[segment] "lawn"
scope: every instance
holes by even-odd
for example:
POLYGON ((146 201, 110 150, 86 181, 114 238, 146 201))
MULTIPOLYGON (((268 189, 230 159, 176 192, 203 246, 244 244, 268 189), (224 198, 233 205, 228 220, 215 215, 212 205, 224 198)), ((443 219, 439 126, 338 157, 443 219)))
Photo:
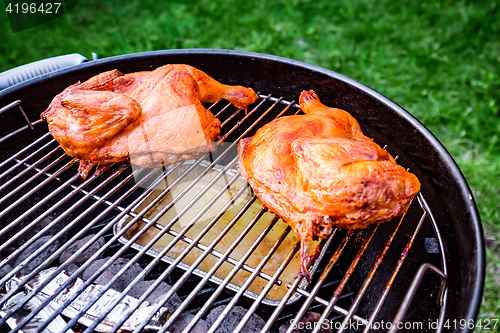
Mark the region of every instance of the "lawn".
POLYGON ((189 48, 219 48, 251 51, 278 55, 314 64, 342 73, 373 88, 402 106, 426 125, 440 140, 456 160, 473 191, 480 213, 488 243, 485 293, 479 318, 500 318, 500 114, 500 4, 496 1, 417 1, 360 0, 338 1, 323 0, 303 1, 231 1, 227 0, 177 1, 136 0, 118 1, 81 0, 75 8, 61 17, 43 25, 13 34, 5 12, 0 13, 0 72, 30 62, 53 56, 77 52, 89 58, 94 51, 101 57, 151 50, 189 48))

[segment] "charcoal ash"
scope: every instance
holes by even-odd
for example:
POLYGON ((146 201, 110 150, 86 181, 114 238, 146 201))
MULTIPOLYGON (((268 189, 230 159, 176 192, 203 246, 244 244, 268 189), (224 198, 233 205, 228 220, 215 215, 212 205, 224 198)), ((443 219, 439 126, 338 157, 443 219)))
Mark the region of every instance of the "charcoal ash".
MULTIPOLYGON (((24 326, 20 332, 27 333, 37 333, 40 325, 50 318, 49 317, 54 313, 50 308, 46 307, 40 311, 24 326)), ((19 303, 23 302, 27 295, 26 290, 13 295, 6 301, 2 307, 2 312, 4 313, 9 311, 16 307, 19 303)), ((64 327, 67 324, 61 316, 55 316, 45 329, 41 333, 61 332, 64 327)), ((43 302, 36 296, 25 302, 22 308, 22 312, 29 313, 38 307, 43 302)), ((6 324, 0 327, 1 332, 7 331, 7 327, 10 327, 9 331, 16 327, 21 318, 12 318, 7 319, 6 324)), ((64 333, 73 333, 73 329, 67 329, 64 333)), ((11 284, 7 288, 8 291, 10 287, 16 286, 11 284)))
MULTIPOLYGON (((123 291, 142 271, 142 269, 138 263, 135 263, 126 271, 112 284, 111 288, 119 292, 123 291)), ((95 280, 92 282, 95 284, 101 285, 105 285, 131 260, 124 258, 118 258, 95 280)), ((83 280, 87 280, 105 264, 108 260, 108 258, 104 258, 95 261, 83 272, 82 277, 83 280)))
MULTIPOLYGON (((155 289, 146 299, 150 304, 155 304, 160 301, 163 297, 171 288, 171 286, 164 282, 161 282, 155 289)), ((145 292, 155 281, 153 280, 149 280, 140 282, 127 294, 131 296, 139 299, 145 292)), ((182 302, 177 293, 173 293, 173 294, 167 301, 165 305, 169 310, 170 312, 174 312, 180 306, 182 302)))
MULTIPOLYGON (((291 333, 309 333, 313 332, 315 325, 320 325, 319 333, 331 333, 332 331, 328 324, 322 326, 319 322, 321 317, 321 314, 314 312, 306 312, 301 320, 299 324, 295 324, 296 328, 291 333)), ((289 328, 291 324, 285 324, 279 327, 279 333, 285 333, 289 328)))
MULTIPOLYGON (((35 258, 26 263, 26 265, 19 271, 23 275, 27 275, 37 268, 51 255, 58 250, 59 246, 59 241, 55 240, 48 248, 35 258)), ((22 252, 16 260, 13 266, 18 266, 27 258, 34 253, 48 242, 51 241, 52 235, 41 237, 32 244, 22 252)))
MULTIPOLYGON (((98 252, 100 248, 104 247, 105 243, 104 237, 100 237, 92 244, 77 258, 72 262, 79 266, 86 262, 89 259, 96 253, 98 252)), ((60 255, 59 261, 61 264, 65 262, 74 254, 89 242, 89 241, 96 235, 92 234, 78 240, 71 245, 60 255)), ((99 257, 95 259, 99 259, 99 257)))
MULTIPOLYGON (((179 333, 183 331, 188 325, 195 316, 195 315, 188 313, 182 313, 178 318, 173 324, 170 329, 171 333, 179 333)), ((190 331, 190 333, 204 333, 208 332, 209 328, 209 327, 206 322, 202 319, 200 319, 196 324, 190 331)))
MULTIPOLYGON (((247 310, 240 306, 234 306, 231 310, 218 328, 215 332, 218 333, 228 333, 233 332, 247 312, 247 310)), ((256 314, 252 314, 247 322, 241 331, 243 333, 256 333, 260 332, 265 325, 265 321, 256 314)), ((226 305, 222 305, 211 310, 211 311, 207 316, 206 321, 211 327, 220 316, 226 307, 226 305)))

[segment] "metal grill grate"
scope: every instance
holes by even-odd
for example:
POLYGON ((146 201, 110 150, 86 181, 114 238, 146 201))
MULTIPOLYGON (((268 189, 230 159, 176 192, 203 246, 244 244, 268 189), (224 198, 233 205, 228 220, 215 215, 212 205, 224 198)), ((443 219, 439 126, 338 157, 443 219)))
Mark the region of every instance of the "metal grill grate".
MULTIPOLYGON (((63 332, 76 328, 86 332, 122 329, 137 332, 144 330, 166 332, 185 313, 193 315, 183 330, 188 332, 214 308, 222 304, 227 305, 208 331, 214 333, 235 306, 243 306, 246 310, 234 332, 241 332, 255 313, 266 321, 262 331, 278 332, 279 327, 292 321, 299 322, 308 311, 319 312, 321 324, 326 321, 339 332, 350 331, 368 332, 389 315, 393 333, 404 319, 426 271, 434 272, 439 278, 430 293, 436 306, 430 317, 430 321, 444 318, 446 302, 446 262, 438 226, 421 193, 414 201, 407 215, 399 219, 358 231, 335 230, 315 264, 312 284, 300 279, 285 280, 284 271, 290 270, 298 256, 298 244, 293 233, 285 223, 264 209, 237 170, 236 143, 270 120, 280 116, 300 113, 299 105, 268 95, 260 95, 260 99, 247 112, 220 101, 209 107, 223 125, 218 151, 188 162, 179 162, 157 170, 118 165, 102 169, 82 181, 77 174, 74 162, 47 133, 11 157, 0 163, 0 233, 2 260, 0 264, 1 310, 0 326, 32 332, 41 332, 49 326, 63 332), (120 258, 127 258, 129 262, 75 310, 74 304, 85 291, 94 286, 99 276, 120 258), (107 299, 112 285, 137 264, 142 268, 124 288, 107 299), (411 248, 419 237, 430 242, 434 256, 419 253, 405 266, 411 248), (166 280, 171 286, 156 303, 144 309, 144 301, 166 280), (72 265, 86 250, 98 243, 102 236, 106 241, 89 259, 76 268, 72 265), (60 255, 77 241, 90 235, 87 242, 65 262, 59 263, 60 255), (140 297, 132 298, 127 294, 145 278, 153 282, 140 297), (104 265, 85 280, 77 278, 100 257, 106 258, 104 265), (175 311, 166 308, 167 300, 176 294, 181 297, 182 302, 175 311), (19 256, 29 247, 40 242, 38 249, 20 261, 19 256), (275 288, 283 291, 277 298, 269 297, 275 288), (393 301, 392 290, 397 295, 397 305, 393 301), (402 283, 409 275, 413 282, 402 283), (182 245, 174 256, 173 248, 182 245), (220 246, 228 236, 230 241, 220 246)), ((428 327, 430 331, 441 331, 442 320, 437 327, 428 327)), ((318 324, 313 332, 321 331, 318 324)), ((2 109, 18 106, 20 102, 2 109)))

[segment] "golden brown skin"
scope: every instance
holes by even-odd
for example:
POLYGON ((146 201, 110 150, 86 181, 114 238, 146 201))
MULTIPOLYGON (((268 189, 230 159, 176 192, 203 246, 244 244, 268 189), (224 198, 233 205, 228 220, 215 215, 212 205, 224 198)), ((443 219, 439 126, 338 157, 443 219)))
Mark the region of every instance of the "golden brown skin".
POLYGON ((128 161, 146 167, 157 167, 180 160, 188 159, 200 154, 212 151, 214 142, 220 133, 220 122, 202 103, 214 103, 223 97, 237 107, 245 108, 259 98, 251 88, 224 85, 213 79, 203 72, 187 65, 166 65, 152 71, 123 74, 116 70, 101 73, 82 83, 78 83, 67 88, 53 99, 47 110, 42 113, 41 118, 47 120, 50 132, 69 156, 78 157, 80 163, 79 172, 84 180, 94 165, 106 165, 116 162, 128 161))
POLYGON ((264 205, 272 212, 278 215, 291 226, 301 240, 301 254, 302 258, 301 275, 309 279, 307 267, 317 252, 310 257, 310 245, 313 240, 328 238, 334 227, 347 228, 364 228, 373 223, 385 222, 406 212, 412 199, 420 190, 420 183, 416 177, 397 164, 392 156, 363 134, 357 121, 348 112, 323 105, 313 90, 302 92, 299 101, 300 107, 306 114, 279 118, 260 128, 253 137, 243 139, 239 142, 240 170, 264 205))

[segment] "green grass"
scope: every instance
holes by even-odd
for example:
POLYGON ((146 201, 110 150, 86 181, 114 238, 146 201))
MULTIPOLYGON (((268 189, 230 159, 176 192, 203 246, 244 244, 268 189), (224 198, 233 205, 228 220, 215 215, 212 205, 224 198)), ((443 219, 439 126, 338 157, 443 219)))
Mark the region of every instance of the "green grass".
POLYGON ((214 0, 192 1, 110 1, 82 0, 71 12, 49 23, 14 34, 10 30, 5 11, 0 14, 0 71, 33 61, 57 55, 78 52, 90 58, 92 51, 103 57, 150 50, 187 48, 220 48, 253 51, 278 55, 311 63, 342 73, 373 88, 398 103, 424 123, 447 148, 459 165, 474 193, 487 236, 494 238, 487 252, 487 275, 484 299, 479 318, 500 318, 500 256, 498 250, 500 239, 500 97, 500 4, 496 1, 416 1, 360 0, 338 1, 323 0, 305 1, 220 1, 214 0))

